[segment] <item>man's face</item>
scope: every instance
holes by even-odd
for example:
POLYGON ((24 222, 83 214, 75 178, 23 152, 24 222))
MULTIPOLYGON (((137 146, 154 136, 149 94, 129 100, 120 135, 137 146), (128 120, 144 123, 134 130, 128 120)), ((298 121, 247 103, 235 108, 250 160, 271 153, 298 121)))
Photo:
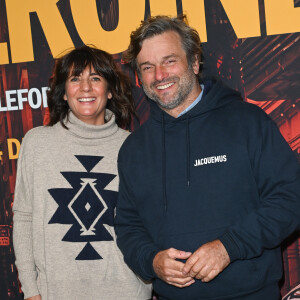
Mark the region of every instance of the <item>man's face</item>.
POLYGON ((173 31, 169 31, 164 33, 154 36, 143 41, 141 50, 137 57, 137 61, 140 72, 140 77, 143 84, 144 91, 148 97, 159 104, 165 110, 171 110, 180 108, 179 112, 183 110, 197 98, 201 90, 196 77, 199 69, 199 64, 197 59, 192 66, 188 65, 186 54, 182 47, 180 35, 173 31))

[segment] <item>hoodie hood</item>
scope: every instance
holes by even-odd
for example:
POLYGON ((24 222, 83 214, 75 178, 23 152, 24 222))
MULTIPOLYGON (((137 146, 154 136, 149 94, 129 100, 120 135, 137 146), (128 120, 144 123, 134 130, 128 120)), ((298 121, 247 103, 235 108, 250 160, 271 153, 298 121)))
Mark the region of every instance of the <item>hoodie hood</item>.
POLYGON ((177 118, 175 118, 160 108, 154 101, 150 100, 150 104, 151 112, 150 118, 158 122, 162 122, 162 115, 165 123, 181 121, 187 118, 192 118, 211 111, 212 110, 220 108, 232 102, 237 100, 242 101, 242 98, 239 92, 231 89, 219 81, 214 79, 215 80, 205 80, 203 83, 204 89, 201 101, 194 107, 189 111, 183 115, 177 118))

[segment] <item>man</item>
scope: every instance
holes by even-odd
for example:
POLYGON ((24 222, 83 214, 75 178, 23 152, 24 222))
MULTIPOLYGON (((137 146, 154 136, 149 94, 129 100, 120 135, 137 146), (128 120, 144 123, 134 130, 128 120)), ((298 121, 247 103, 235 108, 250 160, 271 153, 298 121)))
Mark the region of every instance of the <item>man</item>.
POLYGON ((280 242, 300 226, 300 167, 289 147, 280 134, 276 126, 266 114, 256 106, 241 101, 239 94, 217 82, 208 81, 200 85, 201 46, 197 32, 185 24, 182 18, 173 18, 158 16, 149 19, 131 34, 131 42, 125 58, 137 71, 146 94, 151 100, 151 118, 126 140, 119 153, 120 190, 116 221, 117 241, 127 263, 142 278, 153 281, 154 289, 161 299, 177 300, 210 299, 277 300, 280 296, 278 282, 282 275, 280 242))

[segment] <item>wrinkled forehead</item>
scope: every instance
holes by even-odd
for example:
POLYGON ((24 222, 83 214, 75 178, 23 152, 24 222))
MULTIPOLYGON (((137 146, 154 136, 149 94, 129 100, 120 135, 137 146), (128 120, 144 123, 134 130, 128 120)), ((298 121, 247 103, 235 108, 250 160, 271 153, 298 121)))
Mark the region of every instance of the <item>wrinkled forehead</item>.
POLYGON ((141 44, 141 48, 137 56, 137 64, 145 63, 146 61, 150 61, 154 59, 162 59, 171 55, 180 56, 186 56, 186 52, 183 46, 181 36, 175 31, 166 31, 160 34, 154 35, 143 40, 141 44))

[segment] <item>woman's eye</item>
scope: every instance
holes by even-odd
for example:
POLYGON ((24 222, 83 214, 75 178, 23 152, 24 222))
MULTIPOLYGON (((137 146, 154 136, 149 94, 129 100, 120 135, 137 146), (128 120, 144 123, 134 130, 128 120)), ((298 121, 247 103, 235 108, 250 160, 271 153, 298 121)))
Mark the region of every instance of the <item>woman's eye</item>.
POLYGON ((91 80, 94 81, 101 81, 100 77, 92 77, 91 80))
POLYGON ((74 77, 70 78, 71 83, 72 82, 75 82, 79 80, 79 78, 77 77, 74 77))

